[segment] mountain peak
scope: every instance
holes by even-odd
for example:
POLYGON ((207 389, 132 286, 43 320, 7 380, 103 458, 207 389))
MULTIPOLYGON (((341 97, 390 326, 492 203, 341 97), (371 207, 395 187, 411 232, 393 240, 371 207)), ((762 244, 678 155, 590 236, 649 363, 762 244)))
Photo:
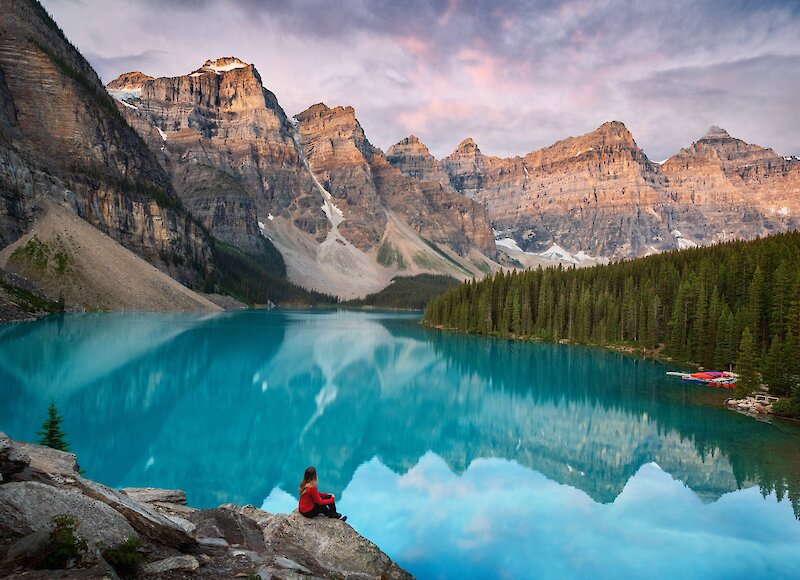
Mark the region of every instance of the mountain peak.
POLYGON ((702 139, 726 138, 730 138, 729 133, 724 129, 715 125, 710 127, 702 139))
POLYGON ((295 115, 295 118, 300 121, 308 120, 308 119, 321 117, 329 113, 332 110, 325 103, 321 102, 312 105, 305 110, 295 115))
POLYGON ((628 131, 628 130, 624 123, 616 120, 612 120, 604 123, 599 127, 599 129, 619 131, 628 131))
POLYGON ((602 124, 596 130, 574 139, 583 148, 584 142, 596 142, 608 145, 614 144, 628 148, 638 148, 632 134, 623 122, 617 121, 610 121, 602 124))
POLYGON ((386 152, 387 157, 392 158, 405 156, 424 157, 432 157, 429 152, 428 148, 414 135, 410 135, 390 147, 386 152))
POLYGON ((605 122, 595 131, 604 134, 608 134, 626 137, 630 137, 632 141, 632 135, 623 122, 614 120, 614 121, 605 122))
POLYGON ((456 148, 454 153, 470 154, 477 155, 481 154, 480 150, 475 142, 472 137, 466 137, 456 148))
POLYGON ((190 74, 193 76, 198 76, 202 74, 212 72, 218 75, 237 69, 243 68, 247 68, 251 65, 236 57, 231 56, 208 60, 198 69, 190 74))
POLYGON ((106 85, 109 90, 136 90, 141 89, 143 84, 148 81, 155 78, 138 71, 131 71, 120 75, 106 85))

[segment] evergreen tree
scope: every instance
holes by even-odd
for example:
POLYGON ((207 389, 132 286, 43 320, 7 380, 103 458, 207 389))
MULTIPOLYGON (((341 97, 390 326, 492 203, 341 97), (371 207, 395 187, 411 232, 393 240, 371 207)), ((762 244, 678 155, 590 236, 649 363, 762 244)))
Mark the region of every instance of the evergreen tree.
POLYGON ((59 414, 54 401, 51 401, 48 411, 48 418, 42 425, 41 430, 37 433, 40 437, 38 441, 38 444, 62 451, 70 451, 69 446, 65 440, 66 435, 61 428, 61 424, 63 419, 59 414))
POLYGON ((757 369, 757 360, 755 352, 756 344, 748 326, 743 331, 738 354, 736 370, 739 376, 734 394, 735 398, 741 398, 745 397, 758 388, 760 385, 757 369))
POLYGON ((763 378, 772 393, 784 394, 788 394, 788 390, 785 389, 786 369, 786 363, 784 360, 784 351, 783 344, 779 336, 774 336, 764 363, 764 367, 763 378))

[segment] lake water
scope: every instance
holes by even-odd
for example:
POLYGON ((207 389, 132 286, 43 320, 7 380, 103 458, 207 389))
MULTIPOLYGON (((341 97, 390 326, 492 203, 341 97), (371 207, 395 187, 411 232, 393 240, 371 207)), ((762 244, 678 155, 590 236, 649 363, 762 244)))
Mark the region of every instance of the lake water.
POLYGON ((421 329, 417 315, 355 312, 247 311, 209 315, 137 314, 66 315, 33 323, 0 326, 0 429, 17 439, 34 440, 52 398, 59 406, 70 443, 88 477, 115 487, 148 486, 185 489, 191 506, 210 507, 225 502, 259 505, 270 511, 289 511, 296 506, 297 486, 306 466, 317 466, 321 490, 335 493, 349 523, 419 578, 673 578, 800 578, 800 427, 786 422, 764 423, 724 409, 720 403, 730 392, 685 384, 665 376, 666 366, 597 349, 451 335, 421 329))

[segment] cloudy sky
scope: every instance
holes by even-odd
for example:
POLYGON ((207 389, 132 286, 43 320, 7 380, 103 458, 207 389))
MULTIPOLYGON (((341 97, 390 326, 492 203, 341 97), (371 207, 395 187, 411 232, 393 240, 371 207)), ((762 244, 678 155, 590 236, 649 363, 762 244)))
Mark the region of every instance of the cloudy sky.
POLYGON ((607 120, 623 120, 647 155, 658 162, 700 137, 712 123, 726 128, 733 136, 775 149, 784 155, 800 154, 800 0, 764 0, 517 0, 301 0, 294 2, 275 0, 42 0, 46 7, 106 82, 126 71, 139 70, 155 76, 183 75, 199 67, 207 58, 234 55, 254 64, 287 113, 293 115, 316 103, 353 106, 371 142, 384 149, 411 133, 420 137, 438 158, 447 155, 465 137, 472 136, 485 154, 519 155, 569 136, 589 132, 607 120))

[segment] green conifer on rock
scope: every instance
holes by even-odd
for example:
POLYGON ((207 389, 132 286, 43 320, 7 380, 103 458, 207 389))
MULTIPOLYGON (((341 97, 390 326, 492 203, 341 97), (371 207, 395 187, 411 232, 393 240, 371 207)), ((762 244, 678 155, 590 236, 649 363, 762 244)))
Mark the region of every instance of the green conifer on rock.
POLYGON ((70 451, 69 446, 65 439, 66 435, 61 428, 61 424, 63 419, 59 414, 54 401, 51 401, 48 411, 48 418, 42 425, 41 430, 37 433, 40 437, 38 441, 38 444, 62 451, 70 451))

